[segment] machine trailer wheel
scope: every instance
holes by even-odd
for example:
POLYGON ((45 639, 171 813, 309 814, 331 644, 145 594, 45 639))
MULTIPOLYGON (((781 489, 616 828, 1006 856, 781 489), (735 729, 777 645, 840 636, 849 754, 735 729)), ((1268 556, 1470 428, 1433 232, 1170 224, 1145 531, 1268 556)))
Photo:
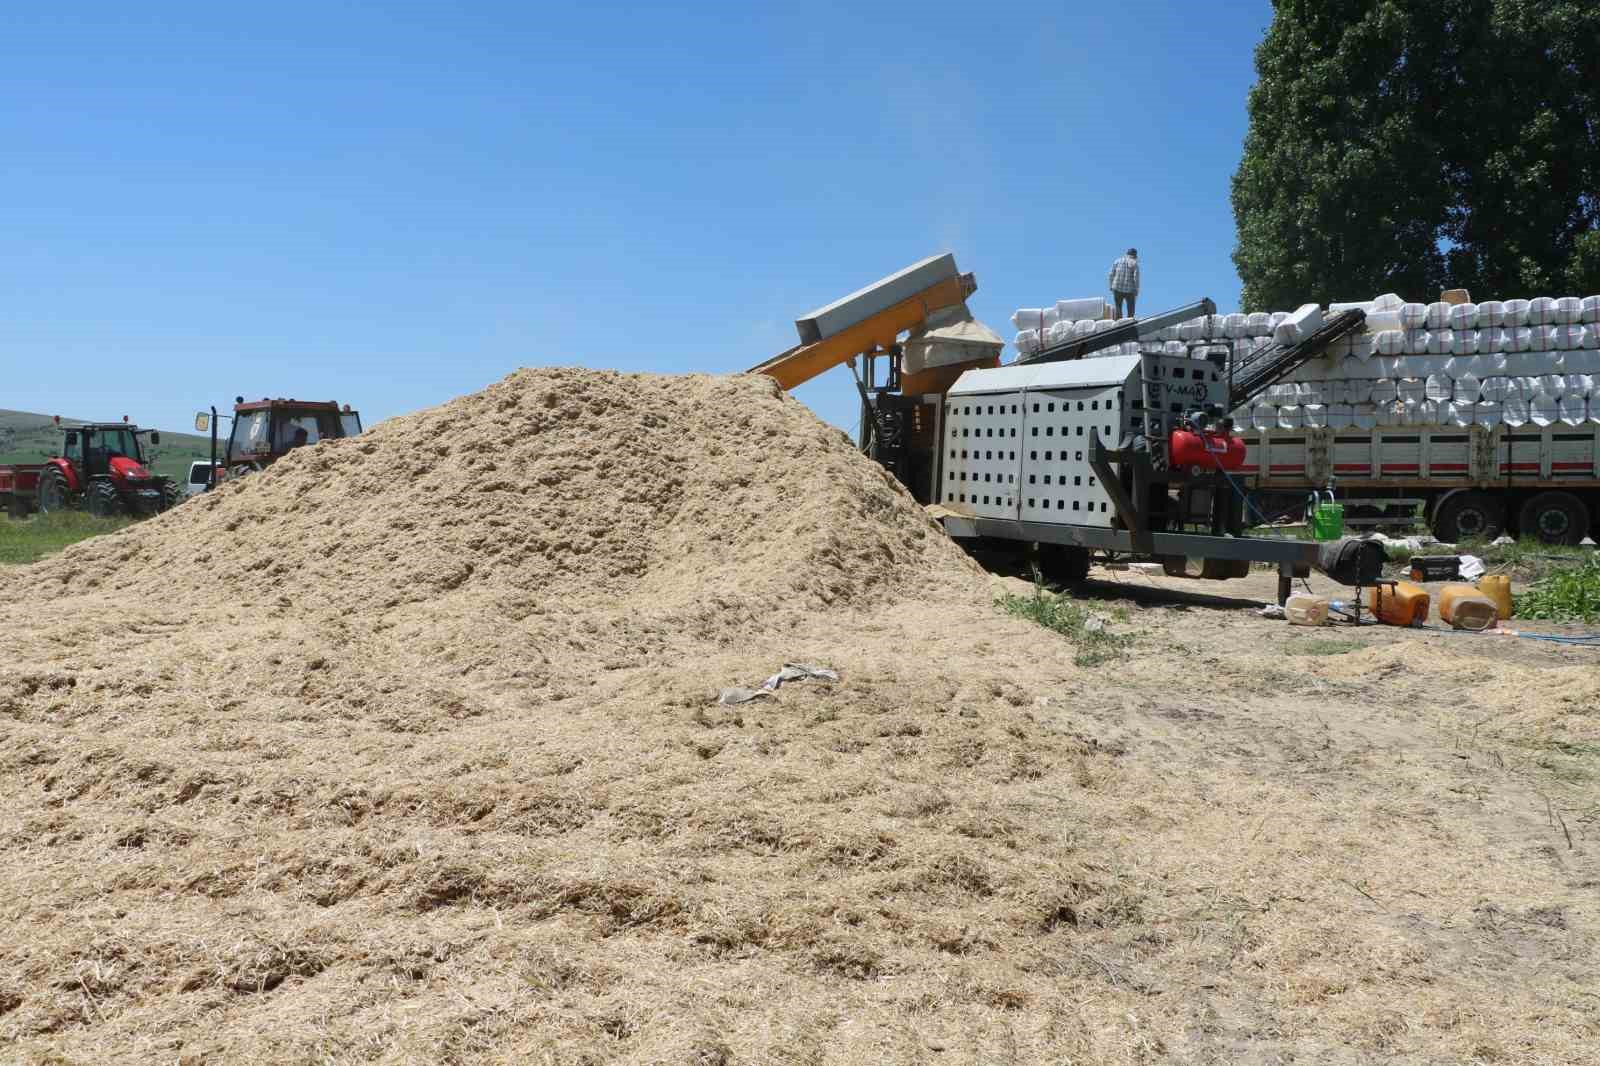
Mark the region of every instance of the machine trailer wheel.
POLYGON ((1075 585, 1087 579, 1090 566, 1090 553, 1087 548, 1067 545, 1041 544, 1037 547, 1041 574, 1048 580, 1061 585, 1075 585))
POLYGON ((1440 541, 1453 544, 1466 540, 1493 540, 1503 532, 1505 524, 1503 507, 1495 497, 1479 492, 1465 492, 1450 497, 1441 504, 1433 516, 1431 523, 1432 534, 1440 541))
POLYGON ((1547 491, 1534 496, 1522 506, 1519 516, 1519 533, 1536 537, 1542 543, 1556 545, 1577 545, 1588 533, 1590 515, 1583 501, 1570 493, 1558 491, 1547 491))
POLYGON ((69 493, 65 478, 55 467, 48 467, 40 473, 37 485, 37 508, 40 513, 49 513, 67 509, 69 493))
POLYGON ((114 517, 122 512, 122 501, 114 485, 107 481, 96 481, 90 486, 86 495, 86 507, 93 516, 104 518, 114 517))

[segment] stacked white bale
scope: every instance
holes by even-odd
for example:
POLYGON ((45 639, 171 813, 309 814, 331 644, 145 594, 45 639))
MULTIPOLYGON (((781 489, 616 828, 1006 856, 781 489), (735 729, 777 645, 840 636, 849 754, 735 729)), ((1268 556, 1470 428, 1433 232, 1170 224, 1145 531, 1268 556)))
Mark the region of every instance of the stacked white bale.
POLYGON ((1407 377, 1396 381, 1396 392, 1398 402, 1406 406, 1413 406, 1423 401, 1426 397, 1425 379, 1407 377))
POLYGON ((1476 402, 1481 392, 1481 382, 1479 378, 1468 371, 1456 377, 1453 382, 1453 394, 1449 399, 1458 403, 1471 404, 1476 402))
POLYGON ((1324 321, 1320 305, 1312 302, 1303 305, 1276 327, 1273 336, 1278 343, 1286 345, 1298 344, 1323 327, 1324 321))
POLYGON ((1535 395, 1528 405, 1529 421, 1533 424, 1540 427, 1547 427, 1560 421, 1561 415, 1560 406, 1561 402, 1560 398, 1541 393, 1535 395))
POLYGON ((1375 405, 1369 403, 1353 405, 1353 421, 1355 428, 1366 429, 1376 428, 1377 423, 1377 409, 1375 405))
POLYGON ((1469 426, 1473 424, 1475 402, 1465 402, 1455 401, 1441 405, 1440 414, 1440 420, 1442 424, 1458 427, 1469 426))
POLYGON ((1522 426, 1528 422, 1530 404, 1524 393, 1518 392, 1508 394, 1500 406, 1500 418, 1503 423, 1509 426, 1516 427, 1522 426))
POLYGON ((1583 424, 1587 418, 1587 413, 1590 401, 1584 396, 1579 394, 1567 393, 1558 400, 1558 417, 1563 424, 1575 426, 1583 424))
POLYGON ((1440 330, 1449 328, 1452 304, 1441 301, 1427 304, 1425 315, 1425 327, 1430 330, 1440 330))
POLYGON ((1034 330, 1042 332, 1058 322, 1061 318, 1053 305, 1047 308, 1024 308, 1016 310, 1010 319, 1017 330, 1034 330))
POLYGON ((1451 354, 1455 341, 1454 331, 1447 327, 1431 330, 1428 335, 1427 346, 1428 354, 1436 355, 1451 354))
POLYGON ((1451 354, 1457 357, 1476 355, 1480 348, 1481 342, 1480 331, 1472 329, 1454 331, 1454 335, 1451 354))
POLYGON ((1510 327, 1522 327, 1529 325, 1530 301, 1525 299, 1513 299, 1504 302, 1505 326, 1510 327))
POLYGON ((1454 331, 1468 330, 1477 328, 1478 324, 1479 306, 1473 303, 1464 303, 1451 306, 1448 316, 1448 326, 1454 331))
POLYGON ((1277 428, 1287 430, 1301 429, 1305 427, 1305 420, 1304 413, 1298 405, 1285 405, 1277 408, 1277 428))
POLYGON ((1392 406, 1397 400, 1398 392, 1395 380, 1391 378, 1380 378, 1373 382, 1370 401, 1380 406, 1392 406))
POLYGON ((1055 307, 1059 320, 1095 320, 1105 316, 1107 308, 1103 297, 1057 300, 1055 307))
POLYGON ((1020 353, 1027 355, 1036 354, 1040 349, 1040 338, 1039 331, 1035 329, 1019 331, 1014 338, 1013 345, 1020 353))
POLYGON ((1417 425, 1422 426, 1438 424, 1440 414, 1441 402, 1431 399, 1427 399, 1406 409, 1406 424, 1411 425, 1417 425))
POLYGON ((1556 316, 1557 308, 1557 301, 1555 297, 1535 297, 1529 301, 1528 318, 1529 324, 1535 326, 1544 326, 1556 324, 1558 320, 1556 316))
POLYGON ((1326 407, 1325 418, 1325 423, 1328 428, 1337 429, 1352 428, 1355 424, 1355 411, 1353 405, 1346 403, 1331 403, 1326 407))
POLYGON ((1499 328, 1504 326, 1506 314, 1505 304, 1500 301, 1487 301, 1477 305, 1477 325, 1480 330, 1487 328, 1499 328))
POLYGON ((1424 379, 1424 390, 1425 398, 1436 403, 1449 401, 1454 398, 1456 384, 1454 379, 1444 374, 1431 374, 1424 379))
POLYGON ((1473 407, 1473 424, 1491 427, 1500 424, 1500 404, 1487 400, 1481 400, 1473 407))

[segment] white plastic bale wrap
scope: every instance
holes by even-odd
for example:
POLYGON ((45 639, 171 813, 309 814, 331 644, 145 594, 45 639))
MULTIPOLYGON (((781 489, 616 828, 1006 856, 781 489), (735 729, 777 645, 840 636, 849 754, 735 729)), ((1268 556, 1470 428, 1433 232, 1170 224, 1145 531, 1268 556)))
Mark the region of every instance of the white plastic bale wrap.
POLYGON ((1600 373, 1600 351, 1587 349, 1565 353, 1562 358, 1562 370, 1571 373, 1584 373, 1589 374, 1600 373))
MULTIPOLYGON (((1519 325, 1514 327, 1507 327, 1507 333, 1508 337, 1505 349, 1506 353, 1526 352, 1534 349, 1534 329, 1525 325, 1519 325)), ((1511 316, 1508 311, 1508 322, 1511 316)))
POLYGON ((1073 327, 1072 323, 1059 321, 1045 330, 1045 341, 1047 345, 1052 346, 1063 343, 1070 339, 1071 331, 1073 327))
POLYGON ((1504 325, 1509 328, 1528 326, 1529 322, 1530 300, 1520 298, 1504 301, 1504 325))
POLYGON ((1553 315, 1554 322, 1558 324, 1572 324, 1581 323, 1583 311, 1581 297, 1561 297, 1556 299, 1553 315))
POLYGON ((1423 426, 1438 424, 1441 405, 1440 401, 1427 399, 1414 406, 1407 409, 1407 424, 1423 426))
POLYGON ((1400 322, 1400 328, 1407 330, 1425 329, 1427 320, 1427 305, 1421 303, 1409 302, 1402 305, 1397 310, 1400 322))
POLYGON ((1555 298, 1545 296, 1533 298, 1529 301, 1528 316, 1529 324, 1535 326, 1553 325, 1557 323, 1556 313, 1557 307, 1557 302, 1555 298))
POLYGON ((1182 341, 1173 339, 1163 343, 1163 354, 1167 356, 1176 357, 1183 357, 1187 355, 1188 347, 1182 341))
POLYGON ((1479 401, 1498 403, 1504 401, 1511 387, 1512 379, 1502 376, 1495 376, 1482 379, 1479 391, 1479 401))
POLYGON ((1419 403, 1426 398, 1426 383, 1424 379, 1412 378, 1403 378, 1396 382, 1397 400, 1406 405, 1413 405, 1419 403))
POLYGON ((1413 330, 1406 332, 1406 352, 1412 354, 1423 354, 1430 350, 1433 334, 1427 330, 1413 330))
POLYGON ((1558 402, 1558 417, 1560 422, 1567 425, 1575 426, 1583 424, 1587 420, 1588 400, 1583 396, 1569 393, 1561 398, 1558 402))
POLYGON ((1346 380, 1345 385, 1345 390, 1347 401, 1354 405, 1370 403, 1372 398, 1372 382, 1369 378, 1361 380, 1346 380))
POLYGON ((1352 418, 1355 427, 1363 429, 1371 429, 1376 427, 1378 423, 1377 407, 1370 403, 1352 405, 1352 418))
POLYGON ((1374 339, 1375 350, 1378 354, 1384 356, 1398 356, 1408 351, 1407 335, 1399 330, 1386 330, 1375 334, 1374 339))
POLYGON ((1320 306, 1314 303, 1308 303, 1303 305, 1275 329, 1274 338, 1278 343, 1288 345, 1297 344, 1309 337, 1323 326, 1324 322, 1320 306))
POLYGON ((1491 427, 1501 423, 1501 405, 1492 401, 1480 400, 1473 408, 1473 424, 1491 427))
POLYGON ((1381 378, 1373 382, 1371 393, 1371 401, 1381 406, 1392 404, 1396 401, 1398 393, 1396 383, 1392 378, 1381 378))
POLYGON ((1010 319, 1017 330, 1031 330, 1044 331, 1061 319, 1054 306, 1048 308, 1025 308, 1016 310, 1010 319))
POLYGON ((1521 395, 1510 395, 1500 404, 1500 419, 1504 424, 1514 427, 1525 425, 1529 419, 1529 401, 1521 395))
POLYGON ((1224 335, 1230 339, 1244 338, 1249 335, 1249 316, 1242 313, 1232 313, 1224 316, 1224 335))
POLYGON ((1286 311, 1270 312, 1269 319, 1269 327, 1275 332, 1276 328, 1289 318, 1291 313, 1286 311))
POLYGON ((1350 356, 1341 360, 1338 367, 1339 376, 1348 381, 1362 380, 1369 381, 1381 375, 1376 370, 1376 360, 1362 360, 1354 356, 1350 356))
POLYGON ((1374 338, 1367 334, 1355 334, 1350 337, 1350 353, 1359 359, 1366 360, 1374 354, 1375 348, 1374 338))
POLYGON ((1589 350, 1600 349, 1600 323, 1583 326, 1583 335, 1580 347, 1589 350))
POLYGON ((1565 324, 1554 327, 1555 341, 1555 348, 1564 351, 1582 349, 1585 345, 1586 328, 1578 324, 1565 324))
POLYGON ((1255 337, 1271 336, 1273 326, 1270 313, 1262 312, 1257 312, 1247 315, 1247 325, 1248 335, 1255 337))
POLYGON ((1474 329, 1467 329, 1454 332, 1454 339, 1452 347, 1452 355, 1458 357, 1475 355, 1479 351, 1481 342, 1479 330, 1474 329))
POLYGON ((1451 305, 1441 301, 1428 304, 1425 313, 1425 326, 1430 330, 1449 329, 1451 305))
POLYGON ((1285 405, 1277 408, 1277 428, 1288 430, 1304 428, 1305 424, 1304 413, 1298 405, 1285 405))
POLYGON ((1580 302, 1580 321, 1585 324, 1600 324, 1600 295, 1593 295, 1582 298, 1580 302))
POLYGON ((1401 312, 1397 309, 1386 311, 1377 311, 1367 314, 1364 323, 1364 328, 1367 333, 1374 334, 1387 330, 1404 328, 1401 312))
POLYGON ((1474 421, 1474 411, 1475 403, 1457 401, 1441 405, 1440 412, 1440 421, 1444 424, 1460 427, 1471 426, 1474 421))
POLYGON ((1205 332, 1206 319, 1203 317, 1183 321, 1179 327, 1179 339, 1187 342, 1198 341, 1206 339, 1205 332))
POLYGON ((1570 395, 1587 396, 1589 392, 1591 379, 1589 375, 1578 373, 1563 374, 1563 394, 1570 395))
POLYGON ((1326 426, 1326 406, 1319 404, 1307 404, 1301 406, 1303 424, 1308 428, 1322 428, 1326 426))
POLYGON ((1505 323, 1505 302, 1492 300, 1477 304, 1477 324, 1479 329, 1503 327, 1505 323))
POLYGON ((1258 431, 1274 429, 1278 428, 1278 409, 1270 405, 1259 404, 1251 410, 1251 427, 1258 431))
POLYGON ((1018 332, 1013 341, 1013 345, 1021 354, 1033 354, 1039 351, 1041 346, 1039 331, 1031 329, 1018 332))
POLYGON ((1106 332, 1114 328, 1117 324, 1114 320, 1106 319, 1094 321, 1091 327, 1091 333, 1096 334, 1106 332))
POLYGON ((1558 398, 1540 394, 1530 401, 1528 409, 1529 421, 1536 426, 1545 427, 1555 424, 1561 420, 1560 402, 1558 398))
POLYGON ((1386 293, 1375 297, 1372 302, 1374 309, 1380 311, 1392 310, 1403 306, 1404 300, 1396 293, 1386 293))
MULTIPOLYGON (((1509 341, 1507 330, 1501 326, 1488 327, 1478 331, 1479 342, 1478 347, 1479 352, 1498 353, 1506 352, 1509 341)), ((1482 313, 1480 304, 1480 317, 1482 313)))
POLYGON ((1364 313, 1372 313, 1376 308, 1376 303, 1372 300, 1362 301, 1329 302, 1328 313, 1330 317, 1349 310, 1360 310, 1364 313))
POLYGON ((1326 407, 1325 420, 1327 427, 1337 429, 1351 428, 1355 424, 1354 407, 1347 403, 1331 403, 1326 407))
POLYGON ((1437 402, 1442 402, 1452 400, 1455 394, 1455 381, 1446 375, 1436 374, 1427 377, 1424 381, 1424 394, 1426 399, 1437 402))
POLYGON ((1430 331, 1428 339, 1427 352, 1432 355, 1451 354, 1455 341, 1455 335, 1452 330, 1445 328, 1430 331))
POLYGON ((1157 332, 1157 337, 1160 341, 1165 342, 1175 341, 1180 340, 1179 327, 1175 325, 1163 327, 1157 332))
POLYGON ((1566 379, 1564 375, 1558 374, 1546 374, 1537 376, 1534 380, 1534 390, 1536 394, 1542 394, 1557 398, 1566 391, 1566 379))
POLYGON ((1454 380, 1453 394, 1450 399, 1458 403, 1472 404, 1476 402, 1481 393, 1481 380, 1471 373, 1465 373, 1454 380))
POLYGON ((1543 352, 1558 350, 1558 327, 1554 325, 1536 325, 1530 328, 1531 344, 1531 350, 1543 352))
POLYGON ((1473 303, 1463 303, 1465 304, 1452 305, 1449 314, 1449 325, 1452 330, 1457 331, 1476 329, 1478 325, 1479 306, 1473 303))
POLYGON ((1071 321, 1088 319, 1092 320, 1102 318, 1106 312, 1106 303, 1103 297, 1092 297, 1062 300, 1056 301, 1055 308, 1060 320, 1071 321))

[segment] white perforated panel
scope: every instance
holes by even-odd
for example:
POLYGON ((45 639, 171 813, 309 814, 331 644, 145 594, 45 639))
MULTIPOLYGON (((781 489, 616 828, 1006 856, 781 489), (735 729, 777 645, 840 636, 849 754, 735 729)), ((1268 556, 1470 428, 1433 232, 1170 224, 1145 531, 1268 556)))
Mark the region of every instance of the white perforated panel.
POLYGON ((1115 513, 1110 500, 1089 464, 1089 432, 1097 431, 1105 448, 1115 449, 1124 435, 1129 415, 1124 388, 1100 386, 1077 389, 1030 389, 1025 398, 1025 422, 1026 446, 1022 467, 1021 514, 1024 520, 1108 527, 1115 513))
POLYGON ((1016 519, 1018 511, 1018 485, 1023 417, 1021 392, 948 397, 943 424, 943 477, 941 502, 968 509, 976 516, 1016 519))

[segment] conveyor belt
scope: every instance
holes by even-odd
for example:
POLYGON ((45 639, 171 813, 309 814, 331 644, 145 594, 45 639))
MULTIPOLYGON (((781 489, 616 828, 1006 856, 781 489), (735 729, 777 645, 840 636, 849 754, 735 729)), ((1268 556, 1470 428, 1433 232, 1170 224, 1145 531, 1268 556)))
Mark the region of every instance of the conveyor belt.
POLYGON ((1309 337, 1294 345, 1273 344, 1232 365, 1230 409, 1237 409, 1278 383, 1300 366, 1322 354, 1335 342, 1361 329, 1365 322, 1365 313, 1358 309, 1351 309, 1335 316, 1309 337))

